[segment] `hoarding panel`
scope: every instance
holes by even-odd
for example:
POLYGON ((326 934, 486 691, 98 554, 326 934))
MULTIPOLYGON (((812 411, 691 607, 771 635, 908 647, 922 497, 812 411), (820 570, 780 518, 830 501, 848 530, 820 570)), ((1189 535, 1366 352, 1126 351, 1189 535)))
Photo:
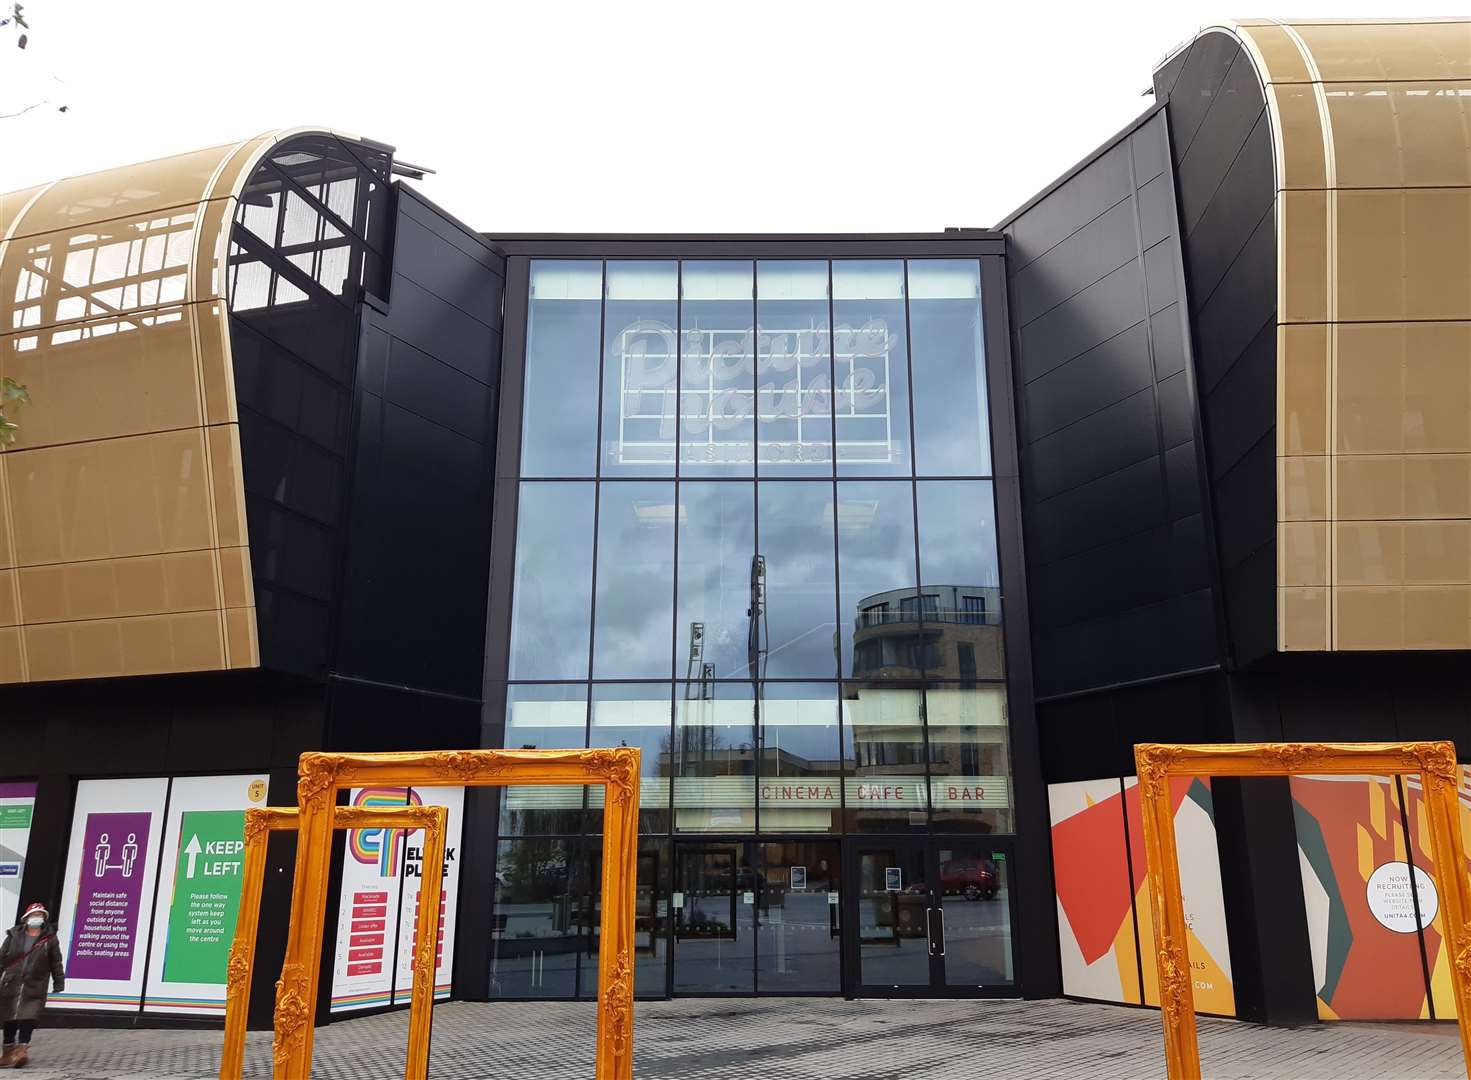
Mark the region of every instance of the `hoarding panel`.
POLYGON ((265 806, 268 778, 262 774, 177 778, 172 783, 164 836, 145 999, 145 1011, 223 1016, 229 948, 234 936, 242 883, 244 810, 248 806, 265 806))
POLYGON ((79 781, 60 908, 58 933, 67 969, 67 990, 50 996, 48 1005, 57 1009, 78 1008, 120 1011, 136 1010, 141 1002, 148 922, 157 879, 159 843, 168 785, 166 778, 79 781))

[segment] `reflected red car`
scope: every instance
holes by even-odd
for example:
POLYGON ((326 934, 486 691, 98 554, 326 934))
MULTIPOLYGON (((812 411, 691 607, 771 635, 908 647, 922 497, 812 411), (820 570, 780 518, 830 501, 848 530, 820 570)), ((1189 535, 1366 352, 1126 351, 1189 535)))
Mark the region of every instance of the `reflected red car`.
POLYGON ((980 899, 993 900, 999 891, 999 881, 995 866, 989 859, 955 859, 941 863, 940 870, 942 890, 945 894, 961 894, 971 900, 980 899))

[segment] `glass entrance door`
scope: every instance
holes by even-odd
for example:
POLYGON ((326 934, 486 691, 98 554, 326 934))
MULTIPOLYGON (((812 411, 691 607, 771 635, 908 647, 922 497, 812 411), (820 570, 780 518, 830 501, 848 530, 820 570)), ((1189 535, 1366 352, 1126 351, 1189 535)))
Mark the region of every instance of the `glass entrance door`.
POLYGON ((761 891, 758 895, 757 991, 761 994, 841 993, 841 949, 840 860, 838 842, 800 840, 762 843, 761 891))
POLYGON ((858 982, 861 989, 870 992, 928 988, 935 982, 936 952, 931 930, 936 900, 928 885, 926 850, 922 844, 884 841, 871 844, 859 843, 856 853, 856 932, 858 952, 858 982))
POLYGON ((724 842, 701 841, 697 843, 677 843, 671 908, 674 916, 673 993, 754 993, 755 925, 756 902, 762 883, 753 857, 755 844, 746 841, 724 842))
POLYGON ((1006 841, 938 838, 930 841, 881 840, 855 842, 852 869, 856 887, 852 914, 857 936, 857 993, 868 994, 1005 991, 1014 984, 1011 931, 1013 892, 1010 886, 1011 847, 1006 841))
POLYGON ((943 985, 950 990, 988 990, 1010 988, 1015 982, 1012 945, 1011 843, 955 838, 938 838, 931 842, 930 853, 939 887, 939 924, 942 930, 943 985))

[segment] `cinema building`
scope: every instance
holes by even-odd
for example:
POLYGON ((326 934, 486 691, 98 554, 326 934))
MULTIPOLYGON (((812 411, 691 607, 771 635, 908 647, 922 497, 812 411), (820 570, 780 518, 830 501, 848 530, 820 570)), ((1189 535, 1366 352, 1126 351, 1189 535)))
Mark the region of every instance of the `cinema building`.
MULTIPOLYGON (((1071 996, 1143 1005, 1157 1000, 1132 748, 1135 742, 1450 738, 1471 747, 1471 22, 1237 23, 1207 29, 1160 64, 1148 111, 995 228, 895 235, 512 235, 476 232, 419 194, 390 146, 322 129, 285 132, 0 196, 0 373, 29 392, 0 461, 0 708, 12 735, 0 778, 0 898, 54 903, 72 968, 57 1013, 129 1023, 219 1020, 245 807, 291 803, 301 751, 630 746, 642 749, 636 975, 638 995, 1071 996)), ((1299 779, 1181 783, 1175 794, 1198 1009, 1267 1022, 1454 1015, 1416 778, 1299 779)), ((601 793, 578 788, 355 790, 358 804, 445 803, 452 811, 437 991, 459 999, 589 998, 595 991, 601 793)), ((365 831, 338 839, 322 1016, 403 1003, 420 840, 365 831)), ((273 970, 283 950, 293 842, 273 839, 257 966, 273 970)), ((253 1014, 268 1018, 270 979, 256 979, 253 1014)))

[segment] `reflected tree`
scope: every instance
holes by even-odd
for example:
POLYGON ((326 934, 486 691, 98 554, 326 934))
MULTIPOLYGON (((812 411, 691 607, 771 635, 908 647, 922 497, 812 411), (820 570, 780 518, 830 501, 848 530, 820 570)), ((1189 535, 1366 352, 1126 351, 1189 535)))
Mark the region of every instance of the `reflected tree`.
POLYGON ((13 443, 20 426, 13 420, 22 407, 30 403, 27 388, 9 377, 4 377, 0 382, 0 448, 7 447, 13 443))

